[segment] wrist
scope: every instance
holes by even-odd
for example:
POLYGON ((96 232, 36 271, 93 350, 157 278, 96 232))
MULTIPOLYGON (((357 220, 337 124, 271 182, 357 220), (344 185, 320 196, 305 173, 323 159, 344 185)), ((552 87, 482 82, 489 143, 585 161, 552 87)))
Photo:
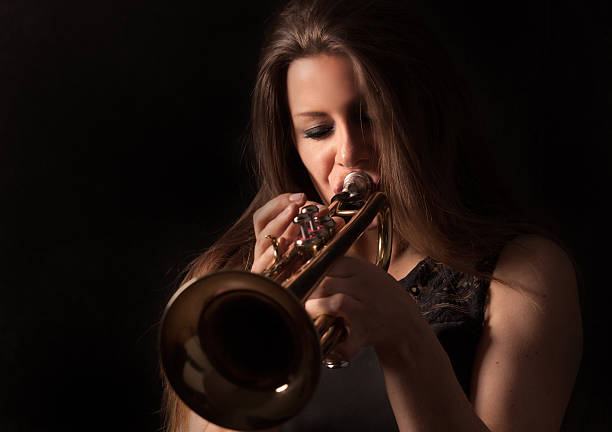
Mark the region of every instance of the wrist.
POLYGON ((383 367, 403 370, 412 365, 416 366, 420 361, 427 358, 427 347, 431 341, 437 342, 437 338, 429 325, 419 313, 407 314, 403 320, 403 325, 398 325, 390 332, 385 333, 388 337, 373 345, 382 368, 383 367))

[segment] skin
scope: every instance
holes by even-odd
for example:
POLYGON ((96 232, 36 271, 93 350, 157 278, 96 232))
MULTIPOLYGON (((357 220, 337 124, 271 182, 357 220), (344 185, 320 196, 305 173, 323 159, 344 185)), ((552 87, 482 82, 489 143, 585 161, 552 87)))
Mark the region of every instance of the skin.
MULTIPOLYGON (((348 328, 348 338, 335 351, 349 360, 363 347, 373 346, 382 369, 389 398, 400 431, 546 431, 559 429, 579 365, 582 347, 582 331, 575 276, 571 261, 555 243, 537 236, 519 237, 502 250, 494 275, 507 283, 492 281, 483 330, 473 367, 472 398, 468 400, 456 379, 449 359, 426 320, 421 315, 413 298, 400 287, 397 280, 405 275, 423 258, 409 248, 393 256, 389 273, 363 260, 373 248, 376 233, 368 230, 350 256, 339 258, 305 306, 311 317, 328 314, 343 316, 348 328)), ((349 58, 335 55, 318 55, 295 60, 289 67, 287 77, 288 101, 295 131, 296 148, 320 196, 327 201, 340 190, 344 176, 354 169, 365 170, 377 182, 376 157, 371 150, 367 114, 360 105, 361 96, 349 58)), ((266 234, 276 235, 283 249, 298 235, 291 223, 292 218, 308 198, 302 194, 283 194, 273 199, 254 214, 254 225, 257 238, 253 271, 262 271, 273 257, 266 234)), ((223 430, 191 414, 190 430, 223 430)))

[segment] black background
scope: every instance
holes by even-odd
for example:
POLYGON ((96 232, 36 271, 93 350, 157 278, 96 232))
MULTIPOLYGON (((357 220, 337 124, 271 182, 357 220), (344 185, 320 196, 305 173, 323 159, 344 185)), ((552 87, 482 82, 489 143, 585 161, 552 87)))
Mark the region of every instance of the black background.
MULTIPOLYGON (((231 224, 252 197, 253 189, 241 145, 248 125, 248 105, 264 23, 276 2, 210 5, 194 1, 68 1, 0 0, 0 431, 60 430, 156 430, 160 425, 156 338, 157 324, 162 308, 177 283, 180 269, 231 224)), ((415 2, 449 50, 481 105, 500 170, 518 200, 562 235, 575 254, 583 281, 581 295, 585 333, 584 359, 567 417, 567 430, 610 430, 608 330, 609 290, 609 226, 606 206, 610 196, 612 38, 609 29, 610 13, 606 2, 431 2, 415 2)))

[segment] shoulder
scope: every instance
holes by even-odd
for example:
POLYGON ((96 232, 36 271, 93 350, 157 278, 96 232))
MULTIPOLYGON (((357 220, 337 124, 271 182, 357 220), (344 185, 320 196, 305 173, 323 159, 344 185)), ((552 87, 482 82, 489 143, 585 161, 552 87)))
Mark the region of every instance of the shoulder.
POLYGON ((502 250, 491 282, 483 332, 474 366, 472 398, 476 409, 489 427, 514 428, 521 430, 558 430, 571 393, 580 362, 582 350, 582 326, 575 270, 571 257, 555 242, 542 236, 530 235, 516 238, 502 250))
POLYGON ((506 308, 512 308, 514 302, 516 306, 525 306, 529 304, 544 313, 552 307, 557 308, 564 302, 569 306, 578 305, 578 294, 575 268, 571 258, 556 242, 543 236, 535 235, 525 235, 516 238, 502 250, 493 274, 494 278, 490 285, 491 297, 487 315, 488 319, 492 319, 491 312, 501 312, 506 308), (504 301, 498 304, 496 300, 502 297, 504 301))
POLYGON ((493 274, 495 279, 491 281, 489 297, 484 322, 491 328, 515 337, 525 337, 529 334, 534 336, 540 332, 559 331, 566 326, 573 327, 576 340, 581 338, 581 321, 576 274, 572 258, 554 241, 544 237, 535 235, 525 235, 517 238, 511 242, 502 250, 493 274))

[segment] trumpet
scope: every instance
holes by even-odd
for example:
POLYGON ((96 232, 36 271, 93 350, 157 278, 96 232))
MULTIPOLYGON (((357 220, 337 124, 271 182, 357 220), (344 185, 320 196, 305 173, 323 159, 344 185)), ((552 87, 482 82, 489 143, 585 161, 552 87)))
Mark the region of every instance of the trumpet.
POLYGON ((170 385, 184 403, 197 414, 213 423, 226 428, 241 430, 253 430, 270 428, 286 422, 298 413, 310 399, 318 383, 322 363, 329 368, 345 367, 348 363, 334 355, 333 350, 345 337, 346 330, 340 318, 324 315, 312 320, 303 305, 338 256, 343 255, 367 228, 374 218, 378 218, 378 248, 376 264, 386 270, 390 262, 392 239, 392 222, 390 205, 384 193, 373 191, 373 182, 367 174, 355 170, 346 176, 342 191, 333 197, 326 216, 317 217, 317 206, 304 206, 293 221, 300 226, 300 237, 281 255, 276 239, 269 237, 275 252, 275 259, 261 274, 232 270, 215 272, 187 282, 172 297, 165 308, 160 325, 159 341, 160 363, 170 385), (337 233, 333 216, 343 217, 346 223, 337 233))

